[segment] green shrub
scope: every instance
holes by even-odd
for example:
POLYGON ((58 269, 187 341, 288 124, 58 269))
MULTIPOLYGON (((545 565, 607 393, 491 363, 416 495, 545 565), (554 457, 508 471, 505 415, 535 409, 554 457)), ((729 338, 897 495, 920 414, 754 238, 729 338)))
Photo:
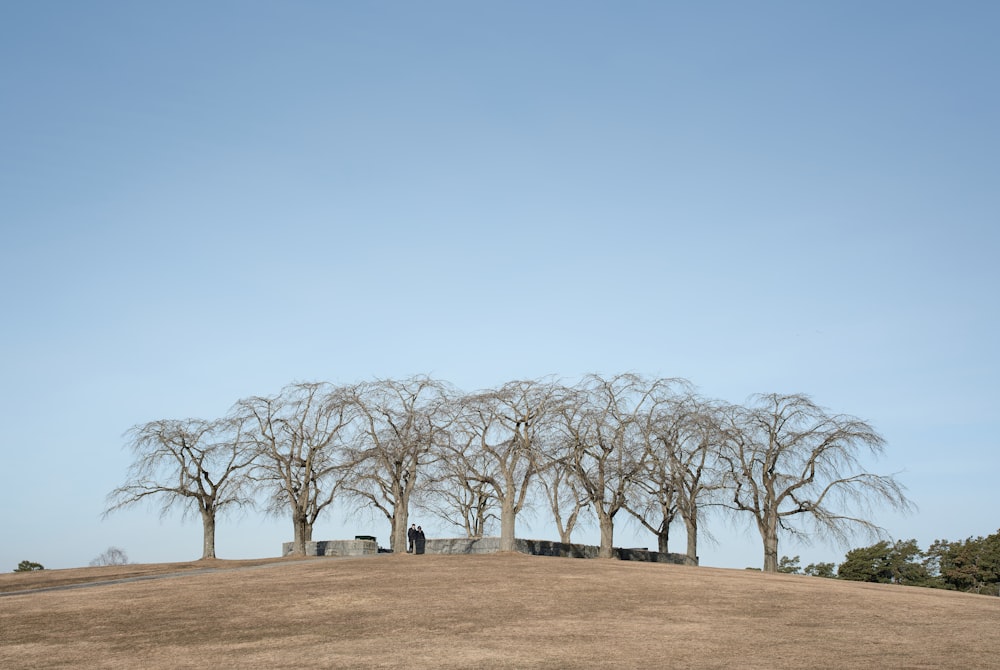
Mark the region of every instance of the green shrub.
POLYGON ((44 566, 38 563, 33 562, 25 560, 20 562, 18 566, 13 572, 29 572, 33 571, 44 570, 44 566))

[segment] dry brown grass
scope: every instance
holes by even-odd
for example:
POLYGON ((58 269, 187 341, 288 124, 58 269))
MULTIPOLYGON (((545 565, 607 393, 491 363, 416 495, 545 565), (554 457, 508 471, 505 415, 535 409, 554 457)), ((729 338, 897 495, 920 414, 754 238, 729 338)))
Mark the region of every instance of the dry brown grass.
POLYGON ((282 560, 267 567, 247 567, 267 562, 206 562, 0 575, 0 592, 131 576, 146 580, 0 597, 0 668, 305 668, 585 668, 589 667, 716 668, 997 668, 1000 637, 1000 598, 932 590, 710 568, 501 554, 480 556, 404 555, 356 559, 282 560), (156 573, 182 573, 166 579, 147 579, 156 573))

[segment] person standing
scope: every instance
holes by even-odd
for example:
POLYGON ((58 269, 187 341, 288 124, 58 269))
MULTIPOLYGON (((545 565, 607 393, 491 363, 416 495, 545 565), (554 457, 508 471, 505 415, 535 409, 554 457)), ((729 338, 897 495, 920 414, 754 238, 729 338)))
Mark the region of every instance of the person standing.
POLYGON ((408 542, 408 546, 407 553, 414 553, 415 547, 415 543, 417 536, 417 528, 415 524, 411 524, 411 526, 407 532, 408 542))
POLYGON ((416 540, 415 554, 424 554, 425 546, 425 534, 421 527, 417 526, 416 531, 416 535, 415 542, 416 540))

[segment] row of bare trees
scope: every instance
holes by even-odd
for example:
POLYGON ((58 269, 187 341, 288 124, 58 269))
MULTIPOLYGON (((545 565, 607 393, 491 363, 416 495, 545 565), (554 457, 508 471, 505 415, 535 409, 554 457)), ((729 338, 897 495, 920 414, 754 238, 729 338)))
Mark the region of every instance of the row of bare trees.
POLYGON ((803 395, 760 394, 741 406, 704 399, 686 381, 625 374, 610 377, 590 375, 571 386, 551 379, 512 382, 470 395, 428 376, 337 385, 324 382, 292 383, 275 395, 243 398, 221 420, 159 420, 133 427, 125 436, 135 457, 124 485, 109 494, 106 514, 154 497, 165 514, 176 506, 199 514, 203 525, 203 558, 215 557, 215 518, 230 508, 261 506, 268 514, 291 514, 295 552, 303 553, 316 522, 335 502, 350 510, 377 509, 391 525, 390 548, 403 548, 411 507, 430 511, 470 536, 479 536, 499 525, 501 550, 513 550, 518 515, 530 507, 547 509, 563 543, 584 519, 594 519, 600 531, 600 556, 612 557, 615 522, 626 516, 655 535, 659 551, 667 551, 670 529, 681 524, 687 533, 686 560, 697 564, 699 529, 709 510, 751 517, 763 540, 765 571, 777 571, 779 534, 827 534, 839 539, 858 529, 885 535, 871 518, 873 502, 904 510, 911 507, 895 477, 863 472, 863 456, 881 453, 885 442, 870 425, 854 417, 830 414, 803 395))

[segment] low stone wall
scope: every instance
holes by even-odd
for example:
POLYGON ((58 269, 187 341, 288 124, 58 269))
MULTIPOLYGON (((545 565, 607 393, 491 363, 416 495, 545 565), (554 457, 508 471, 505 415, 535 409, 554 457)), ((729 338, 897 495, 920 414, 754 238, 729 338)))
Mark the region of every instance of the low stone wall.
MULTIPOLYGON (((653 562, 683 565, 687 564, 687 556, 683 554, 658 552, 639 548, 616 548, 615 551, 620 560, 653 562)), ((697 558, 695 564, 697 566, 697 558)))
POLYGON ((479 537, 477 538, 459 538, 427 539, 425 545, 425 553, 432 554, 489 554, 499 552, 499 537, 479 537))
MULTIPOLYGON (((590 545, 572 544, 542 540, 515 539, 515 551, 530 555, 578 558, 598 558, 599 547, 590 545)), ((429 554, 477 554, 498 553, 500 542, 499 537, 427 539, 424 551, 429 554)), ((614 548, 615 556, 621 560, 684 564, 686 559, 685 555, 672 553, 663 553, 636 548, 614 548)))
MULTIPOLYGON (((310 556, 360 556, 373 555, 379 553, 377 542, 373 540, 356 540, 335 540, 306 542, 305 555, 310 556)), ((282 544, 282 556, 287 556, 293 553, 294 542, 287 542, 282 544)))
MULTIPOLYGON (((439 538, 425 540, 425 554, 490 554, 499 552, 500 537, 479 537, 475 538, 439 538)), ((515 539, 515 551, 528 555, 576 558, 597 558, 600 548, 592 545, 568 544, 544 540, 515 539)), ((374 539, 349 540, 307 541, 305 556, 362 556, 379 554, 379 547, 374 539)), ((637 548, 614 548, 615 557, 622 560, 681 564, 685 563, 685 554, 663 553, 637 548)), ((287 556, 292 553, 293 543, 287 542, 282 544, 282 555, 287 556)))

